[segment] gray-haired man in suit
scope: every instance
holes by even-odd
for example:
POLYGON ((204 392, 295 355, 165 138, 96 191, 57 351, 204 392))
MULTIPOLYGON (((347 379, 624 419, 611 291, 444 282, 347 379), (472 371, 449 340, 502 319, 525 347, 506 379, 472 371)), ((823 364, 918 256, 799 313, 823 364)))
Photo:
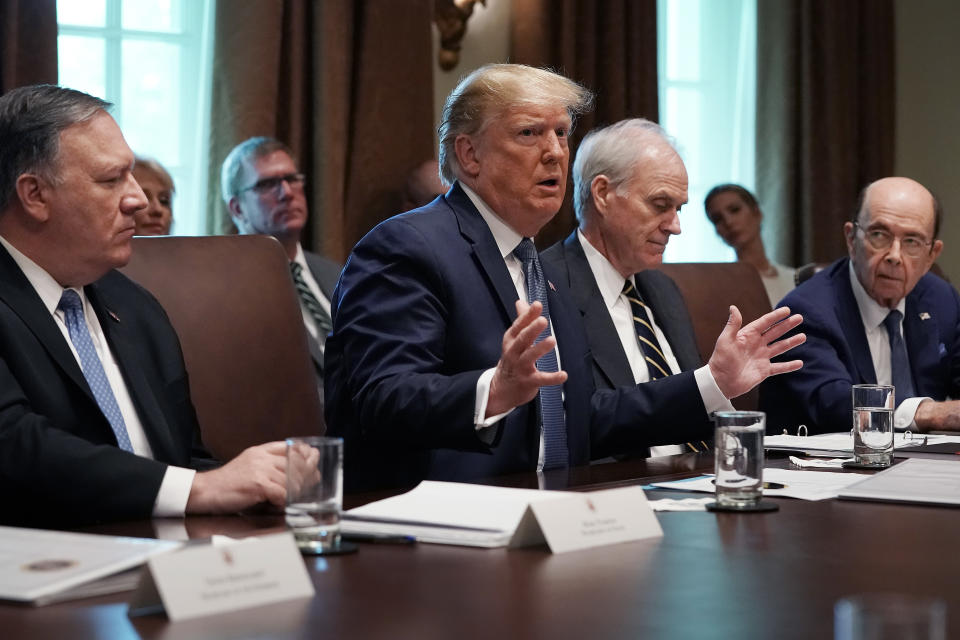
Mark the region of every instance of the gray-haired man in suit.
MULTIPOLYGON (((670 278, 656 270, 671 235, 680 234, 679 210, 687 201, 688 178, 684 164, 660 125, 643 119, 630 119, 590 132, 581 143, 574 164, 574 204, 579 226, 568 238, 542 253, 544 263, 564 275, 587 328, 596 388, 616 388, 666 377, 693 369, 697 387, 673 387, 679 404, 702 403, 705 427, 713 411, 733 408, 724 384, 729 374, 717 367, 716 349, 709 363, 703 366, 690 318, 679 290, 670 278)), ((704 443, 651 447, 651 455, 665 455, 705 447, 704 443)), ((670 415, 648 415, 643 419, 665 434, 674 426, 670 415)))
POLYGON ((252 137, 237 145, 224 160, 221 172, 221 186, 222 196, 240 233, 272 235, 281 243, 290 261, 291 271, 300 301, 304 324, 308 333, 308 343, 317 374, 319 389, 323 389, 323 356, 326 339, 331 327, 329 301, 342 267, 318 254, 303 250, 299 238, 309 214, 304 191, 305 175, 299 172, 291 150, 279 140, 266 137, 252 137))

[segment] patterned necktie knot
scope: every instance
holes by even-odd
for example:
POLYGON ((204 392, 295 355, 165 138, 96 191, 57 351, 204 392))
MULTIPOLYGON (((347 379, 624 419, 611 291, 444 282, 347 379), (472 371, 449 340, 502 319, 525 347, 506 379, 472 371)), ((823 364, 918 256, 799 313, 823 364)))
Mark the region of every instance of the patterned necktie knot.
POLYGON ((76 291, 67 288, 63 293, 57 308, 66 312, 74 312, 82 309, 82 304, 79 296, 76 291))
POLYGON ((536 257, 536 250, 532 241, 528 238, 523 238, 521 241, 513 251, 513 255, 525 265, 526 265, 536 257))

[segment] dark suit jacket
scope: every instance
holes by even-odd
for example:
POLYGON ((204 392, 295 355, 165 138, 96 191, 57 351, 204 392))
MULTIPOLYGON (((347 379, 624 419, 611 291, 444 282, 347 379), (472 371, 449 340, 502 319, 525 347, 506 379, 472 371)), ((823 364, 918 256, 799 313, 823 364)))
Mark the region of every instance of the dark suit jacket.
POLYGON ((209 467, 211 460, 199 441, 199 432, 178 339, 160 304, 142 288, 114 270, 85 289, 121 371, 156 459, 150 460, 119 449, 112 429, 97 405, 78 364, 57 324, 9 253, 0 246, 0 519, 4 524, 31 525, 77 524, 92 521, 149 517, 167 465, 209 467))
MULTIPOLYGON (((330 432, 346 438, 346 483, 352 489, 380 486, 409 486, 423 479, 470 481, 489 476, 536 469, 540 428, 536 401, 516 408, 497 425, 492 443, 487 444, 476 433, 473 414, 477 381, 484 370, 494 367, 500 358, 503 334, 515 318, 516 290, 489 228, 461 188, 457 185, 425 207, 383 221, 354 247, 334 294, 334 330, 326 345, 326 418, 330 432)), ((594 392, 592 361, 580 319, 561 280, 545 265, 551 319, 559 347, 561 366, 569 375, 564 392, 570 465, 587 463, 593 446, 605 450, 628 450, 669 441, 636 417, 666 412, 674 387, 690 384, 692 372, 643 385, 594 392)), ((677 410, 679 423, 669 442, 703 436, 698 426, 703 408, 688 402, 677 410)))
MULTIPOLYGON (((848 258, 843 258, 815 275, 784 298, 780 304, 805 317, 800 329, 807 335, 807 342, 785 355, 803 360, 804 366, 799 371, 769 378, 761 385, 760 406, 768 415, 768 432, 780 433, 784 427, 794 434, 798 424, 805 424, 812 433, 849 430, 851 426, 851 384, 877 383, 863 324, 850 282, 848 258)), ((952 285, 928 272, 906 297, 903 331, 917 395, 935 399, 960 398, 960 297, 952 285)))
MULTIPOLYGON (((592 367, 595 384, 599 390, 634 385, 634 377, 618 335, 579 239, 575 230, 568 238, 543 252, 542 259, 569 289, 572 299, 582 318, 592 356, 592 367)), ((692 324, 682 296, 674 281, 660 271, 646 270, 634 275, 636 284, 643 298, 655 312, 658 326, 663 330, 682 371, 690 371, 702 365, 692 324)), ((678 420, 680 407, 698 401, 703 409, 702 400, 694 378, 690 376, 688 385, 678 385, 673 388, 675 394, 664 413, 642 416, 644 422, 668 439, 678 420)), ((704 408, 699 422, 706 433, 712 425, 704 408)))
MULTIPOLYGON (((342 266, 318 254, 304 250, 305 258, 311 273, 319 286, 323 294, 328 300, 332 300, 333 292, 340 274, 342 266)), ((308 331, 307 340, 312 360, 315 367, 321 388, 323 384, 324 361, 323 353, 317 341, 308 331)))

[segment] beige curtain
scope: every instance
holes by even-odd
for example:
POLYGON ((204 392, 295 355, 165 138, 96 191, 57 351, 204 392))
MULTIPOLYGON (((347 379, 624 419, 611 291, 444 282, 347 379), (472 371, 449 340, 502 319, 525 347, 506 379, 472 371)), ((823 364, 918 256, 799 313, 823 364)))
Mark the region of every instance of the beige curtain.
MULTIPOLYGON (((512 0, 511 59, 520 63, 550 67, 585 85, 597 93, 595 111, 581 120, 571 141, 573 151, 583 134, 595 126, 609 124, 628 117, 643 117, 656 121, 658 117, 656 20, 656 0, 512 0)), ((571 201, 572 181, 568 185, 567 196, 560 212, 538 235, 537 244, 543 248, 565 237, 575 226, 571 201)))
POLYGON ((0 0, 0 94, 19 86, 42 83, 56 84, 57 80, 57 39, 56 0, 0 0))
POLYGON ((800 0, 793 2, 759 0, 758 7, 757 191, 775 242, 774 255, 797 264, 829 261, 846 253, 841 227, 852 213, 859 190, 869 182, 894 172, 895 102, 894 18, 892 0, 800 0))
POLYGON ((219 167, 232 146, 252 135, 273 135, 291 146, 309 180, 307 193, 312 215, 303 243, 335 259, 344 259, 355 242, 377 222, 400 211, 402 193, 408 173, 423 160, 433 157, 431 47, 431 0, 395 2, 391 0, 247 0, 243 2, 220 2, 217 7, 212 100, 209 233, 221 233, 233 228, 219 195, 219 167))

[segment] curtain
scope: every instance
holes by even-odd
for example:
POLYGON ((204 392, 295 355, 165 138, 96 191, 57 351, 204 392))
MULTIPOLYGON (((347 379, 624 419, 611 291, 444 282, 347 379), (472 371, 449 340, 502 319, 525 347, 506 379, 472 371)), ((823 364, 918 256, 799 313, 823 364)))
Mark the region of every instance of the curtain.
MULTIPOLYGON (((571 139, 571 166, 577 143, 591 128, 631 117, 644 117, 654 121, 658 119, 656 16, 656 0, 513 0, 511 27, 511 60, 518 63, 550 67, 596 91, 595 110, 581 119, 571 139)), ((576 226, 571 203, 572 179, 568 183, 567 196, 560 212, 537 236, 537 245, 544 247, 564 238, 576 226)))
POLYGON ((434 156, 432 126, 431 23, 433 3, 429 0, 394 2, 390 0, 325 0, 317 3, 298 0, 250 0, 218 3, 215 28, 214 77, 212 96, 210 190, 209 201, 211 216, 207 231, 218 234, 233 228, 219 194, 219 167, 232 146, 253 135, 274 136, 288 144, 297 156, 301 170, 308 175, 307 196, 311 215, 303 240, 306 246, 341 261, 360 237, 376 223, 400 211, 406 176, 422 161, 434 156))
POLYGON ((769 221, 776 226, 777 249, 772 254, 792 257, 794 263, 828 262, 846 253, 841 224, 851 217, 859 189, 873 180, 892 174, 894 165, 895 103, 894 17, 892 0, 806 0, 790 2, 762 0, 758 1, 757 193, 769 221))
POLYGON ((0 0, 0 94, 19 86, 41 83, 55 84, 57 80, 57 39, 56 0, 0 0))

